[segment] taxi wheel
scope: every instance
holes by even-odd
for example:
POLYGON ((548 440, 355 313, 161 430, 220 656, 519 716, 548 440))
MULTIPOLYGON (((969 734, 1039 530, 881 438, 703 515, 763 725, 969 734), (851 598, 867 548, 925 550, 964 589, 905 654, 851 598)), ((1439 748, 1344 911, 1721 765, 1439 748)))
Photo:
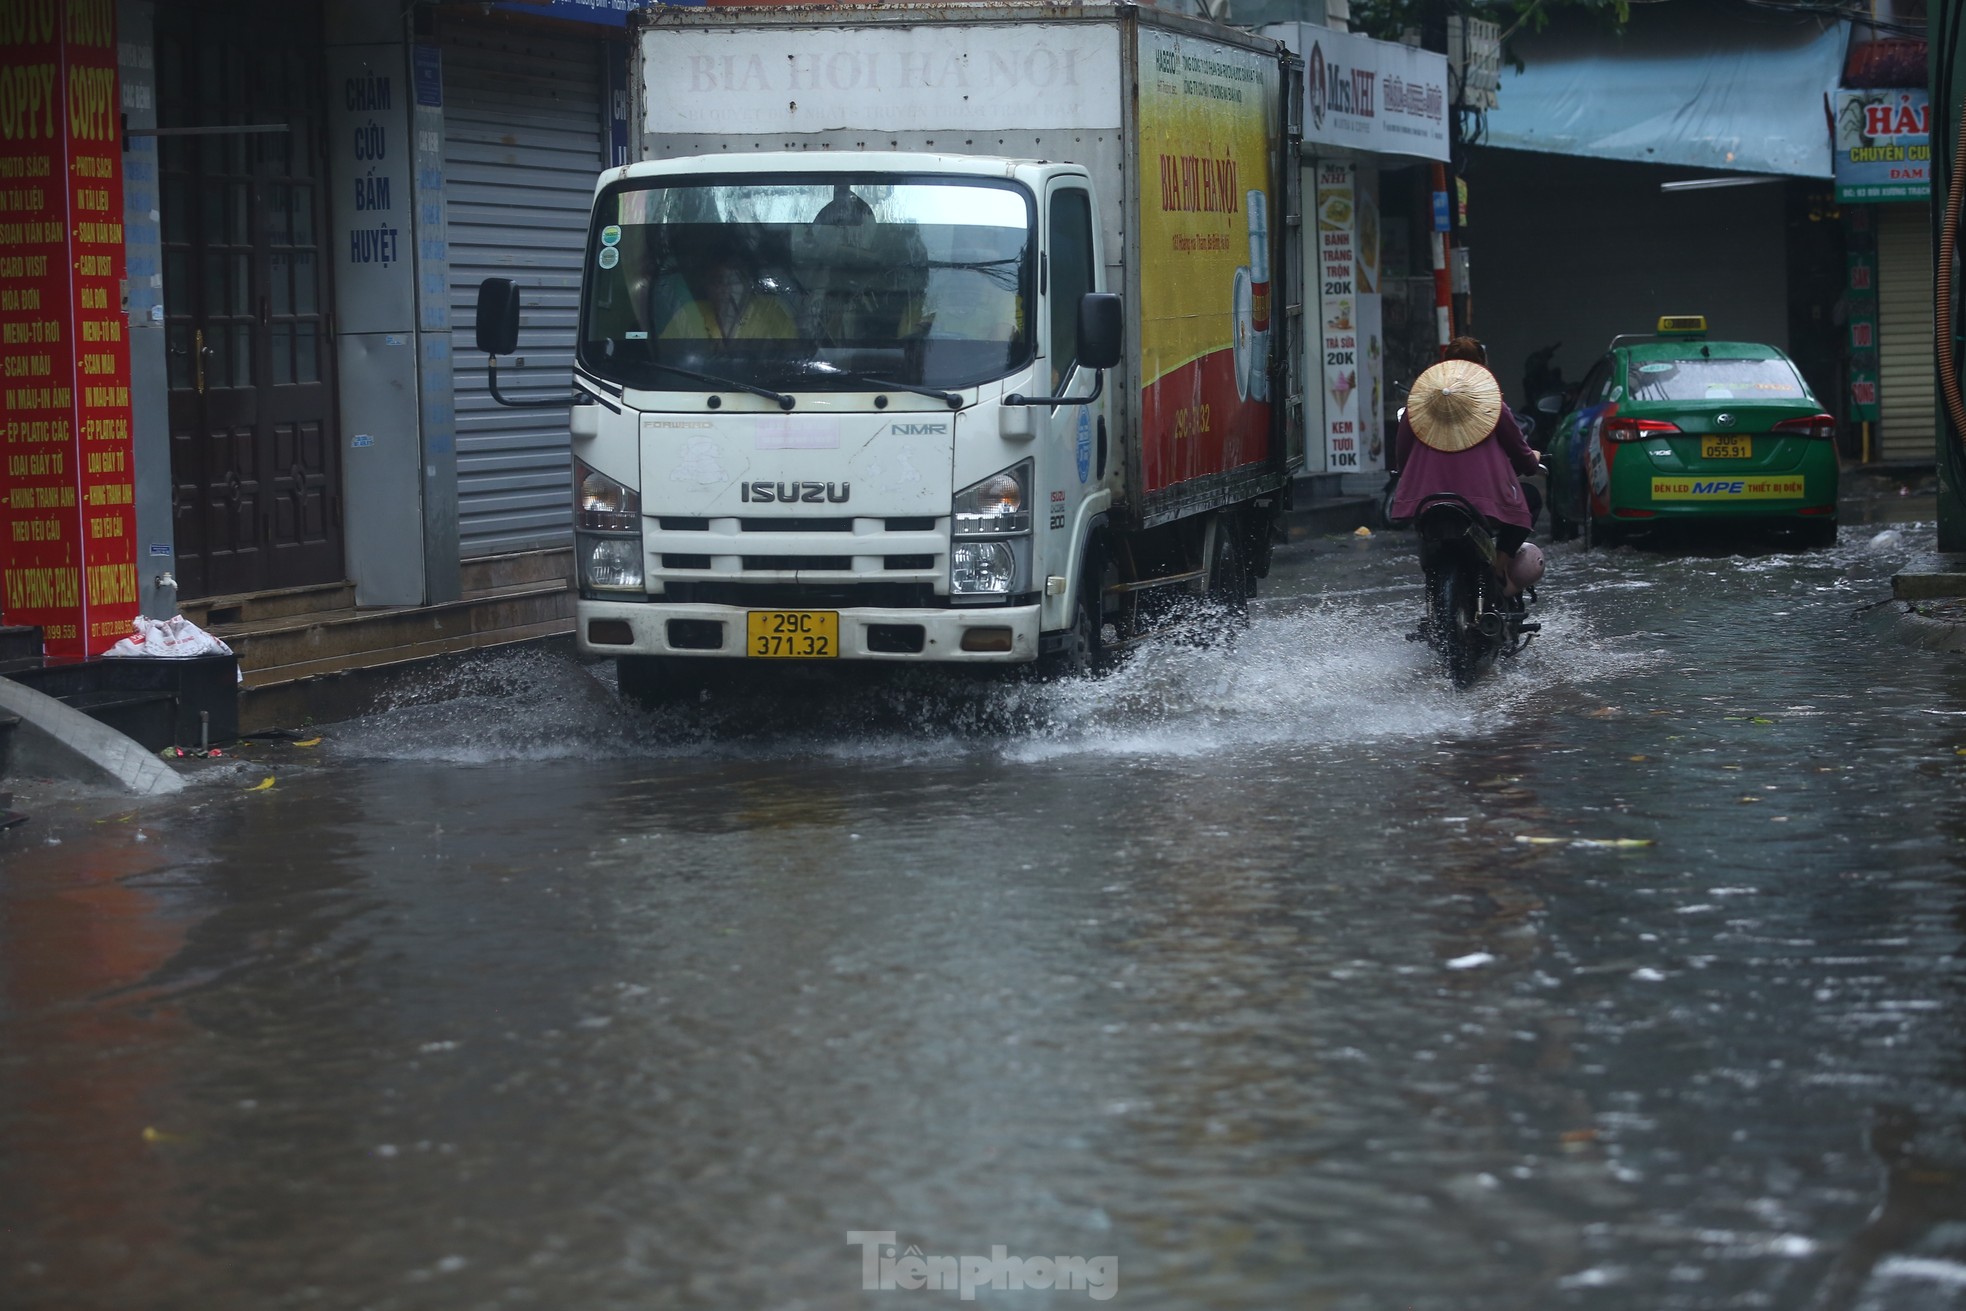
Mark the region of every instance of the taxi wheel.
POLYGON ((1832 519, 1827 521, 1809 523, 1798 530, 1799 543, 1806 549, 1824 549, 1834 546, 1838 537, 1838 522, 1832 519))
POLYGON ((1600 523, 1588 510, 1582 524, 1582 529, 1586 550, 1601 547, 1608 549, 1620 544, 1625 537, 1622 529, 1608 523, 1600 523))

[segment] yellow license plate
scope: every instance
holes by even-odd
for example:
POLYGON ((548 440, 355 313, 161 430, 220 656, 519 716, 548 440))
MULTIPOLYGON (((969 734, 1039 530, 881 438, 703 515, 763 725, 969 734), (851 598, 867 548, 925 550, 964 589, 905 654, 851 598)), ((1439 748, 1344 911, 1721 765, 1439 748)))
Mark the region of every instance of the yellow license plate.
POLYGON ((755 658, 836 658, 839 654, 837 612, 825 611, 747 611, 747 656, 755 658))
POLYGON ((1710 435, 1702 437, 1701 457, 1705 459, 1746 459, 1752 457, 1752 439, 1747 436, 1735 436, 1710 435))

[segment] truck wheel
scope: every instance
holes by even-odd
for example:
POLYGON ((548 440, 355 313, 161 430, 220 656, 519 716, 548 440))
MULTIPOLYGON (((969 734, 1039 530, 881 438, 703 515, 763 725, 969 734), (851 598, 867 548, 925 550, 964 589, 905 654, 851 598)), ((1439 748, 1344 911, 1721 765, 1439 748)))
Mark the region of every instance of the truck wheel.
POLYGON ((1249 577, 1234 514, 1225 513, 1214 519, 1212 540, 1205 540, 1206 568, 1199 596, 1193 590, 1169 594, 1166 599, 1170 634, 1186 645, 1205 646, 1233 643, 1248 623, 1249 577))
POLYGON ((1082 581, 1074 613, 1074 621, 1065 645, 1045 658, 1038 671, 1041 678, 1056 680, 1091 677, 1100 672, 1105 662, 1102 642, 1098 595, 1089 580, 1082 581))
POLYGON ((1248 618, 1249 580, 1234 517, 1226 514, 1217 519, 1213 548, 1207 576, 1207 597, 1212 606, 1220 608, 1230 617, 1233 628, 1246 626, 1248 618))

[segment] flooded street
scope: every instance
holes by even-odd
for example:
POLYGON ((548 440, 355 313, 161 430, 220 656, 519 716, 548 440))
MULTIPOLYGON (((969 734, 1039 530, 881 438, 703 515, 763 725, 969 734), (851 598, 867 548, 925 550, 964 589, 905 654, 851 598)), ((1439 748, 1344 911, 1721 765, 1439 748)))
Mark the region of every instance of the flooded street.
POLYGON ((618 708, 603 667, 538 652, 487 660, 277 763, 152 805, 46 815, 0 839, 0 1304, 23 1307, 896 1308, 957 1303, 958 1292, 877 1288, 882 1257, 972 1258, 1078 1288, 979 1290, 993 1306, 1188 1308, 1966 1308, 1966 663, 1901 643, 1873 604, 1932 539, 1931 524, 1852 525, 1821 553, 1551 549, 1538 643, 1475 690, 1455 694, 1402 635, 1420 608, 1410 536, 1323 540, 1286 547, 1237 649, 1150 648, 1107 679, 1052 686, 913 675, 877 682, 814 677, 640 716, 618 708))

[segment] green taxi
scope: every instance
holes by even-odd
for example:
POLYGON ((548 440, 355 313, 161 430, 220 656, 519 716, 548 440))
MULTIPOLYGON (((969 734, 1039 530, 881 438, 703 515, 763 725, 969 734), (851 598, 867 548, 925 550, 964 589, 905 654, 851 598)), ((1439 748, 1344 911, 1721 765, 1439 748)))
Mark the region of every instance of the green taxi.
POLYGON ((1710 341, 1701 316, 1666 316, 1655 334, 1617 337, 1585 377, 1568 409, 1541 400, 1544 422, 1552 409, 1560 410, 1545 446, 1551 534, 1560 541, 1583 534, 1588 544, 1610 544, 1637 533, 1676 523, 1700 521, 1789 530, 1807 547, 1829 546, 1836 540, 1839 475, 1836 420, 1818 402, 1792 361, 1779 349, 1758 343, 1710 341))

